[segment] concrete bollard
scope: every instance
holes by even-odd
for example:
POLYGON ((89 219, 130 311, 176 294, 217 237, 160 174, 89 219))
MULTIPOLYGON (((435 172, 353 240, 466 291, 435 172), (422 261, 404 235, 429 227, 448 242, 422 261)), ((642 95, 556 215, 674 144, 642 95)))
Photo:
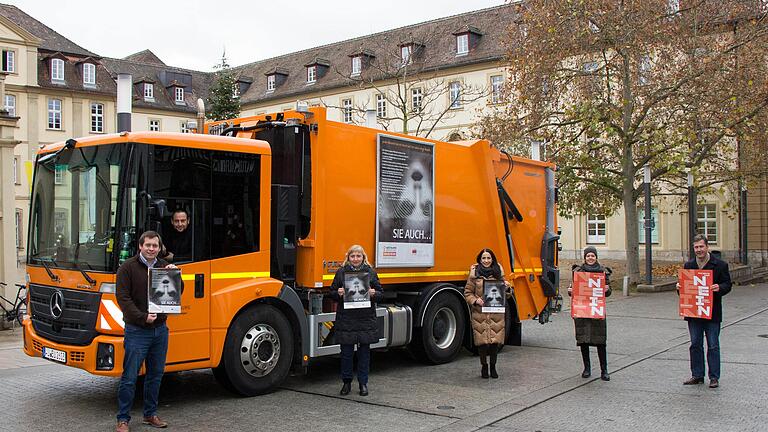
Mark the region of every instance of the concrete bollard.
POLYGON ((624 296, 628 296, 629 294, 629 276, 624 276, 623 279, 623 294, 624 296))

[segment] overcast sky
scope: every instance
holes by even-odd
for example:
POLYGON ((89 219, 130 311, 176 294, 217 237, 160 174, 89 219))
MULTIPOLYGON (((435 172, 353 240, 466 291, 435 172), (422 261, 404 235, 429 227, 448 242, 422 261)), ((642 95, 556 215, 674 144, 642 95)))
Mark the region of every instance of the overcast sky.
POLYGON ((224 48, 230 65, 235 66, 313 47, 438 18, 503 4, 505 0, 410 0, 358 1, 322 0, 267 1, 133 0, 120 2, 105 0, 98 1, 46 0, 0 0, 12 4, 84 48, 103 56, 120 58, 148 48, 168 65, 209 72, 219 61, 224 48))

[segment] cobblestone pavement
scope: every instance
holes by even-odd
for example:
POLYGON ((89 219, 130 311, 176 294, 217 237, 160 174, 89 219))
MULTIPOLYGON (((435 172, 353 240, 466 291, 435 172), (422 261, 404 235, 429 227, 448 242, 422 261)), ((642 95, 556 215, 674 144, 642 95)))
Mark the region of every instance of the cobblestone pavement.
MULTIPOLYGON (((611 382, 601 382, 596 372, 591 379, 581 379, 581 359, 573 338, 573 326, 567 310, 555 316, 549 325, 525 322, 523 347, 506 347, 500 355, 500 380, 480 380, 478 359, 465 352, 454 363, 427 367, 410 359, 402 350, 373 353, 370 397, 339 397, 338 359, 328 358, 314 362, 308 375, 291 377, 277 393, 248 399, 233 396, 216 384, 209 370, 166 375, 162 384, 160 414, 171 423, 170 430, 207 431, 211 430, 352 431, 370 430, 439 431, 636 431, 661 430, 665 432, 699 430, 736 431, 767 431, 768 423, 768 284, 735 288, 725 299, 725 320, 721 334, 722 366, 721 388, 680 385, 689 375, 686 323, 677 317, 675 293, 644 294, 624 298, 619 293, 609 298, 608 345, 611 382)), ((19 331, 0 331, 0 431, 64 430, 81 432, 114 430, 117 379, 92 376, 78 370, 23 356, 19 331)), ((151 430, 133 421, 133 430, 151 430)), ((134 418, 140 416, 140 402, 134 406, 134 418)), ((597 371, 597 358, 593 351, 593 373, 597 371)))

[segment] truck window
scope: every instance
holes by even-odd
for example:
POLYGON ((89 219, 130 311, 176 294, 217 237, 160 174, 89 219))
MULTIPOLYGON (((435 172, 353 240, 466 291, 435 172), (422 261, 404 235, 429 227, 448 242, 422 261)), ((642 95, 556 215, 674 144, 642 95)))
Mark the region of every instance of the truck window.
POLYGON ((211 244, 211 258, 218 258, 259 251, 260 207, 260 155, 229 152, 212 152, 212 227, 210 235, 213 240, 211 244))

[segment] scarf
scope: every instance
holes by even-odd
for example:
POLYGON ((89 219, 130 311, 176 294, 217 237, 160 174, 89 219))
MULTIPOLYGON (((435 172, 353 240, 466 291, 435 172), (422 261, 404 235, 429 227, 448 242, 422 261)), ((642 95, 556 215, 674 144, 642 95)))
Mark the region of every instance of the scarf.
POLYGON ((501 272, 500 268, 498 264, 493 264, 489 267, 485 268, 482 264, 478 264, 475 269, 475 275, 479 278, 501 280, 501 272))
POLYGON ((598 273, 604 273, 605 271, 602 265, 601 265, 596 260, 595 264, 591 265, 584 263, 580 266, 581 271, 585 272, 598 273))
POLYGON ((703 269, 704 266, 709 262, 710 258, 710 254, 708 252, 704 260, 699 260, 698 256, 697 258, 696 256, 696 262, 699 269, 703 269))

